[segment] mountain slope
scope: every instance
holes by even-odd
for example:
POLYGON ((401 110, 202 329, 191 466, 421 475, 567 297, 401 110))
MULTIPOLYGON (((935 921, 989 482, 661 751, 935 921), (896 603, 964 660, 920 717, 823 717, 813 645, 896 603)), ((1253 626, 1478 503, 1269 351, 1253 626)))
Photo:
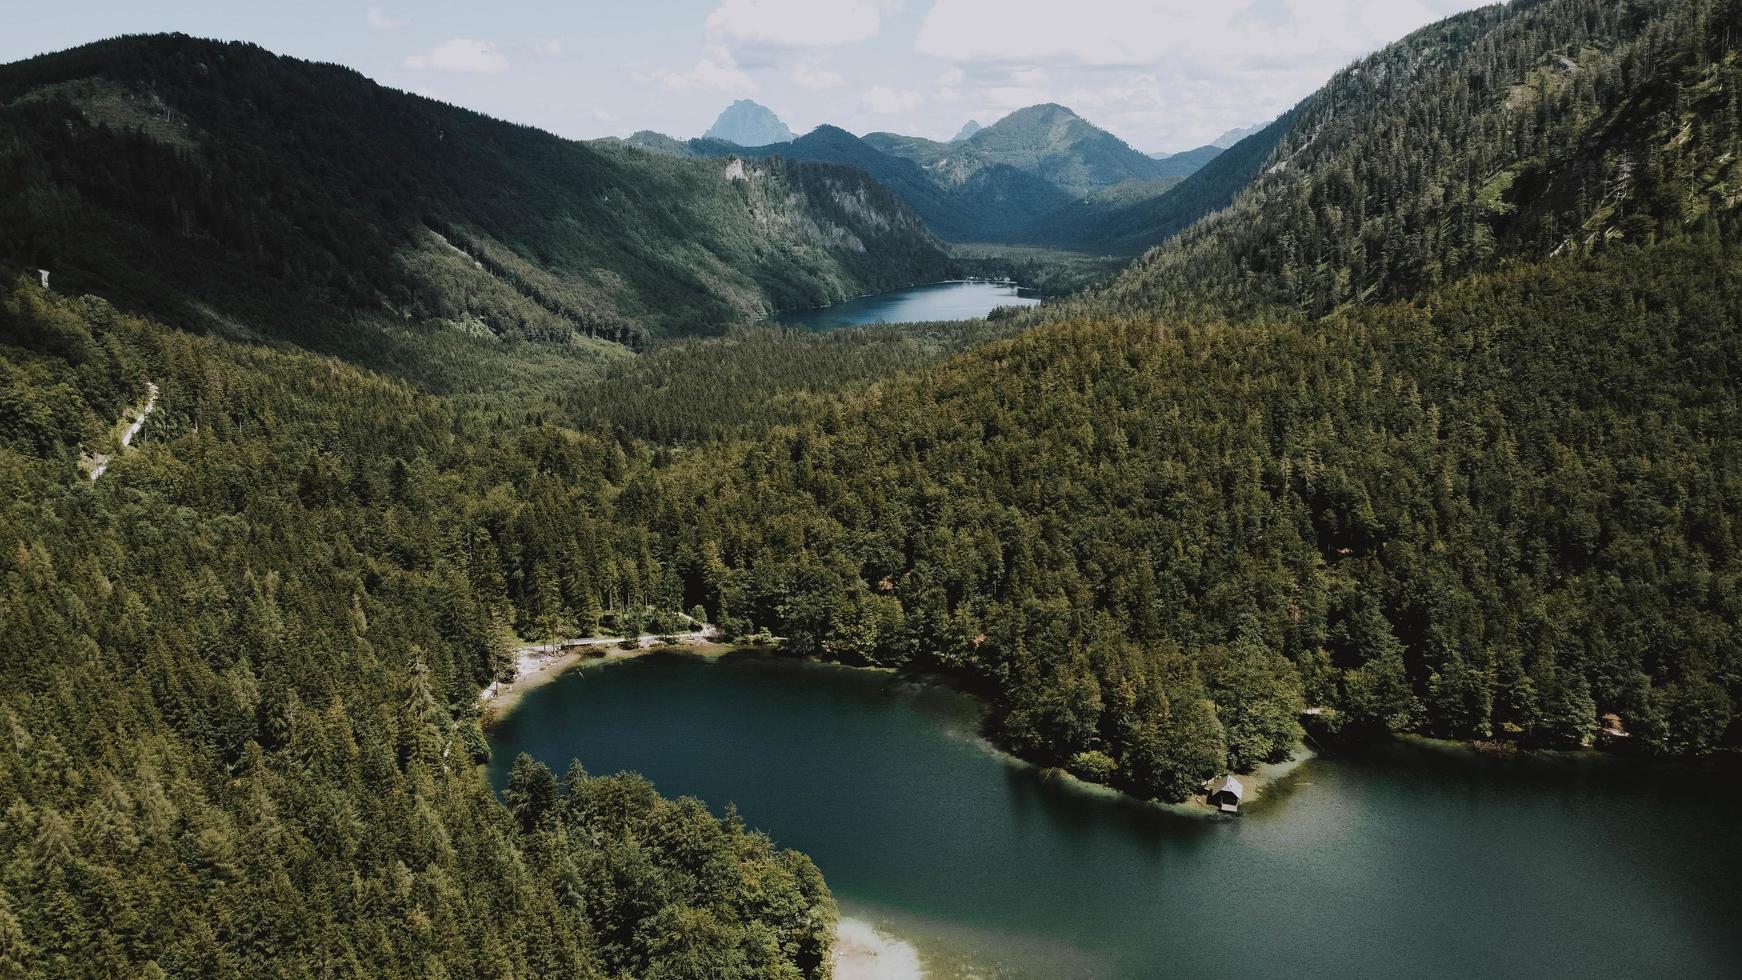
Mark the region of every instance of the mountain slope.
POLYGON ((648 151, 665 155, 681 157, 691 157, 695 155, 689 147, 688 143, 651 130, 642 130, 636 132, 626 139, 619 140, 615 137, 603 138, 597 142, 610 143, 621 142, 648 151))
POLYGON ((653 156, 618 146, 576 143, 375 85, 353 71, 279 57, 251 46, 156 35, 108 41, 0 67, 0 261, 13 268, 48 268, 65 289, 98 291, 188 323, 255 328, 334 350, 354 329, 338 311, 496 337, 568 342, 586 335, 634 344, 650 336, 710 332, 784 308, 799 308, 941 275, 948 260, 902 200, 853 170, 792 162, 732 170, 722 163, 653 156))
POLYGON ((1249 127, 1231 129, 1224 133, 1215 140, 1211 142, 1210 146, 1223 149, 1228 149, 1247 138, 1263 130, 1267 124, 1260 123, 1249 127))
POLYGON ((916 161, 939 182, 947 186, 963 183, 983 168, 1003 164, 1041 178, 1073 197, 1083 197, 1095 190, 1132 179, 1149 179, 1168 175, 1157 162, 1063 107, 1053 103, 1019 109, 966 139, 945 143, 887 133, 871 133, 865 139, 880 150, 916 161))
POLYGON ((633 513, 652 523, 680 564, 713 567, 704 603, 728 621, 777 631, 793 650, 859 662, 964 673, 996 692, 995 732, 1019 753, 1151 796, 1179 800, 1216 773, 1286 756, 1308 704, 1355 731, 1407 731, 1573 747, 1591 739, 1599 711, 1616 711, 1652 752, 1704 752, 1723 744, 1742 693, 1739 524, 1722 516, 1742 505, 1742 404, 1726 367, 1742 355, 1742 250, 1733 239, 1627 249, 1595 259, 1564 257, 1399 304, 1315 321, 1230 326, 1080 318, 1051 324, 842 403, 766 443, 697 458, 638 487, 633 513), (805 528, 803 550, 781 547, 763 528, 805 528))
POLYGON ((1187 177, 1220 155, 1228 147, 1206 146, 1171 154, 1156 154, 1151 157, 1163 165, 1161 176, 1187 177))
POLYGON ((477 692, 512 662, 510 630, 560 625, 559 603, 585 614, 618 602, 652 602, 663 571, 594 517, 610 504, 602 475, 623 459, 616 444, 497 411, 475 412, 328 357, 199 335, 128 316, 98 300, 60 297, 22 279, 0 288, 0 754, 0 976, 254 977, 326 974, 375 977, 826 977, 836 907, 813 863, 693 801, 662 800, 640 776, 589 777, 578 765, 560 780, 537 764, 517 764, 500 799, 486 781, 477 692), (101 433, 151 380, 162 397, 133 447, 94 485, 75 466, 80 444, 101 433), (580 541, 611 570, 611 579, 552 570, 580 541))
POLYGON ((883 154, 850 133, 837 127, 824 125, 788 143, 745 147, 718 141, 694 140, 687 144, 694 155, 704 157, 780 158, 801 161, 833 163, 857 168, 899 196, 940 236, 951 239, 973 224, 975 218, 936 186, 911 162, 883 154))
POLYGON ((994 733, 1021 754, 1148 796, 1179 800, 1213 774, 1287 756, 1299 735, 1301 711, 1351 735, 1408 732, 1568 749, 1592 742, 1601 712, 1622 716, 1636 752, 1692 756, 1742 744, 1742 587, 1742 408, 1732 366, 1742 359, 1741 4, 1704 0, 1618 5, 1602 0, 1549 0, 1454 16, 1350 67, 1276 126, 1256 182, 1105 291, 1047 309, 1024 334, 814 411, 813 421, 646 476, 621 517, 654 527, 676 563, 694 568, 708 608, 736 626, 773 629, 797 652, 964 675, 995 693, 994 733))
POLYGON ((1291 130, 1293 116, 1291 112, 1226 151, 1220 151, 1203 165, 1161 193, 1137 196, 1098 195, 1075 206, 1059 210, 1017 233, 1017 240, 1056 247, 1134 256, 1173 237, 1202 218, 1225 207, 1258 178, 1279 141, 1291 130))
POLYGON ((751 100, 738 100, 721 113, 702 138, 730 142, 742 146, 759 146, 792 141, 796 136, 777 115, 767 108, 751 100))
MULTIPOLYGON (((983 242, 1065 240, 1089 249, 1098 248, 1089 222, 1064 217, 1071 203, 1118 186, 1112 200, 1125 207, 1143 198, 1133 188, 1162 188, 1156 182, 1187 175, 1220 152, 1208 147, 1168 160, 1152 160, 1058 105, 1045 105, 1022 110, 947 143, 878 132, 861 138, 828 124, 790 142, 753 146, 706 138, 680 144, 656 133, 638 133, 627 142, 657 154, 716 157, 743 156, 831 162, 857 167, 903 198, 938 236, 955 242, 983 242), (1053 235, 1040 231, 1062 220, 1075 231, 1053 235)), ((1096 200, 1083 213, 1098 215, 1116 205, 1096 200)))
POLYGON ((953 241, 980 241, 1001 239, 1064 203, 1068 196, 1043 179, 1009 166, 989 166, 976 171, 969 180, 942 185, 915 162, 880 150, 870 142, 837 127, 824 125, 789 143, 758 147, 742 147, 718 141, 696 140, 687 144, 691 154, 723 158, 733 155, 837 163, 858 168, 899 196, 919 215, 934 234, 953 241))
POLYGON ((1124 274, 1105 300, 1124 309, 1212 309, 1222 314, 1282 310, 1316 316, 1342 305, 1404 296, 1507 261, 1676 236, 1703 222, 1732 223, 1742 202, 1742 125, 1736 104, 1742 76, 1735 45, 1740 6, 1732 0, 1687 0, 1619 5, 1576 0, 1547 1, 1472 11, 1423 30, 1340 73, 1295 110, 1286 134, 1264 162, 1264 173, 1226 208, 1124 274))

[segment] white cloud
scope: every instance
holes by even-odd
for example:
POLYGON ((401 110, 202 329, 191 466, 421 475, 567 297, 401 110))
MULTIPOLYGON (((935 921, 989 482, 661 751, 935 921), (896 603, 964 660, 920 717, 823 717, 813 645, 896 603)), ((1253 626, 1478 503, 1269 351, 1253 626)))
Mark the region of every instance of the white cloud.
POLYGON ((975 95, 990 111, 984 114, 999 116, 1013 110, 1056 100, 1050 89, 1010 85, 993 85, 976 90, 975 95))
POLYGON ((593 117, 600 122, 611 122, 617 120, 615 114, 600 108, 594 108, 592 112, 593 117))
POLYGON ((779 47, 807 47, 839 44, 869 39, 877 34, 881 26, 880 4, 874 0, 723 0, 706 20, 709 36, 738 43, 779 47))
POLYGON ((1038 102, 1064 103, 1144 150, 1181 150, 1201 145, 1228 129, 1275 117, 1352 61, 1441 18, 1486 4, 1487 0, 1070 0, 936 0, 924 16, 913 45, 918 54, 946 59, 953 64, 939 79, 934 104, 973 109, 989 118, 1038 102))
POLYGON ((897 91, 885 86, 877 86, 865 91, 863 98, 863 105, 868 111, 880 115, 891 115, 914 111, 924 102, 924 98, 920 93, 909 90, 897 91))
POLYGON ((561 42, 556 39, 548 39, 530 45, 529 50, 535 57, 544 58, 560 58, 564 56, 564 49, 561 42))
POLYGON ((1481 0, 1280 0, 1280 7, 1261 12, 1253 0, 1206 3, 1201 0, 1074 0, 1066 5, 1050 0, 938 0, 923 20, 915 44, 919 52, 953 60, 1115 66, 1155 65, 1172 60, 1219 61, 1231 66, 1260 57, 1270 62, 1310 60, 1319 65, 1339 65, 1450 13, 1482 5, 1481 0))
POLYGON ((395 30, 405 27, 411 22, 407 19, 392 17, 388 15, 378 6, 373 6, 367 9, 366 19, 368 24, 371 28, 382 30, 395 30))
POLYGON ((815 91, 833 90, 842 87, 845 83, 843 76, 834 71, 801 62, 793 71, 793 81, 802 88, 815 91))
POLYGON ((709 48, 707 55, 688 71, 679 73, 663 70, 656 71, 653 76, 664 88, 675 91, 710 90, 736 94, 750 94, 759 90, 756 81, 739 68, 730 50, 722 47, 709 48))
POLYGON ((405 67, 419 70, 430 69, 446 71, 491 74, 507 71, 510 63, 495 45, 486 41, 459 38, 448 41, 426 53, 413 55, 404 60, 405 67))

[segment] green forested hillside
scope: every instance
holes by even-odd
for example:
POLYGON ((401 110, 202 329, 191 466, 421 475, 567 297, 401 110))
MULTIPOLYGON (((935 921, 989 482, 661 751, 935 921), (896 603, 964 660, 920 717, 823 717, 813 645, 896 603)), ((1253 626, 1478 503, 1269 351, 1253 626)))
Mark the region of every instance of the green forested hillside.
POLYGON ((1042 104, 1018 110, 962 140, 945 143, 887 133, 871 133, 865 140, 882 151, 916 161, 945 186, 961 184, 988 167, 1008 167, 1038 177, 1072 197, 1081 198, 1096 190, 1129 180, 1148 180, 1169 175, 1173 169, 1135 149, 1066 108, 1055 104, 1042 104))
POLYGON ((558 413, 586 430, 608 434, 629 443, 647 442, 665 449, 755 435, 777 424, 798 421, 833 395, 935 364, 951 355, 1012 335, 1017 329, 1008 317, 952 323, 880 325, 824 333, 783 327, 749 328, 724 337, 670 343, 634 359, 615 362, 599 384, 582 386, 560 397, 558 413))
POLYGON ((16 283, 0 301, 0 813, 0 976, 265 976, 269 975, 802 977, 825 975, 834 904, 811 862, 687 801, 662 801, 637 777, 555 779, 537 766, 518 765, 502 806, 483 781, 476 692, 503 668, 512 629, 544 635, 624 603, 673 605, 674 576, 648 555, 644 542, 601 521, 602 500, 623 459, 615 446, 542 424, 461 414, 449 404, 336 361, 192 336, 16 283), (74 469, 75 453, 149 380, 162 392, 140 441, 95 485, 74 469))
POLYGON ((823 977, 837 910, 812 862, 691 801, 662 801, 642 780, 518 766, 500 802, 483 782, 477 691, 507 670, 514 641, 591 633, 610 615, 695 606, 734 633, 771 629, 793 653, 949 673, 988 695, 999 744, 1148 798, 1181 799, 1210 775, 1287 755, 1305 709, 1350 735, 1413 732, 1568 748, 1589 741, 1600 713, 1620 714, 1639 753, 1684 756, 1742 745, 1742 447, 1738 0, 1539 0, 1457 16, 1348 69, 1292 113, 1164 195, 1131 235, 1205 218, 1099 293, 986 324, 814 334, 737 329, 601 364, 587 342, 712 330, 756 310, 933 268, 941 255, 910 212, 855 170, 784 162, 697 160, 575 144, 378 88, 347 71, 184 38, 121 39, 0 69, 0 258, 54 276, 7 278, 0 307, 0 976, 304 975, 823 977), (77 467, 151 382, 161 397, 137 442, 94 484, 77 467), (414 361, 460 379, 506 366, 498 391, 454 397, 405 381, 414 361))
POLYGON ((1189 176, 1223 153, 1228 147, 1213 145, 1206 145, 1177 153, 1163 154, 1154 154, 1150 156, 1161 164, 1161 176, 1183 178, 1189 176))
POLYGON ((1104 193, 1049 214, 1016 234, 1016 240, 1062 248, 1096 251, 1133 256, 1169 240, 1204 217, 1226 207, 1260 176, 1278 142, 1291 129, 1294 113, 1290 112, 1198 167, 1181 180, 1148 193, 1123 195, 1104 193))
MULTIPOLYGON (((937 235, 953 242, 1031 242, 1106 252, 1111 246, 1093 223, 1078 218, 1079 205, 1098 215, 1153 200, 1211 156, 1195 151, 1178 161, 1161 161, 1145 156, 1061 106, 1043 105, 1020 110, 966 138, 945 143, 888 133, 872 133, 862 138, 827 124, 795 140, 756 147, 705 138, 680 142, 656 133, 636 133, 627 143, 657 155, 696 157, 745 156, 840 163, 861 169, 904 199, 937 235)), ((1160 237, 1116 244, 1127 254, 1134 254, 1160 237)))
POLYGON ((1316 316, 1343 305, 1407 296, 1510 261, 1590 249, 1616 241, 1642 244, 1674 236, 1704 221, 1732 221, 1742 200, 1742 68, 1736 44, 1742 9, 1734 0, 1658 0, 1617 4, 1584 0, 1536 0, 1472 11, 1428 28, 1347 69, 1300 106, 1258 180, 1223 210, 1135 266, 1101 304, 1131 311, 1209 311, 1227 316, 1281 310, 1316 316))
POLYGON ((783 162, 731 170, 723 163, 654 157, 625 148, 578 143, 381 87, 347 69, 278 57, 252 45, 153 36, 116 39, 0 67, 0 261, 17 271, 47 268, 65 292, 94 291, 191 323, 269 332, 339 350, 343 314, 430 324, 480 336, 566 342, 589 336, 637 345, 652 336, 709 333, 777 310, 816 306, 861 292, 938 278, 948 260, 902 201, 856 170, 783 162))
POLYGON ((962 674, 994 691, 1004 744, 1149 796, 1178 799, 1226 764, 1243 768, 1288 752, 1303 706, 1327 708, 1348 727, 1571 746, 1590 738, 1598 712, 1618 711, 1651 751, 1698 752, 1724 743, 1742 685, 1738 509, 1742 416, 1732 371, 1742 353, 1742 260, 1733 243, 1705 240, 1525 267, 1402 304, 1301 324, 1078 319, 1046 326, 816 412, 815 420, 633 480, 618 500, 619 519, 652 526, 710 612, 730 626, 772 628, 795 652, 962 674))
POLYGON ((1040 176, 1002 163, 978 168, 962 179, 947 179, 898 154, 885 152, 867 138, 863 139, 837 127, 825 125, 789 142, 749 148, 717 140, 699 139, 680 144, 661 143, 658 134, 640 135, 630 142, 650 152, 724 158, 741 155, 756 158, 774 158, 842 164, 860 169, 899 196, 922 218, 933 234, 957 242, 1002 240, 1071 200, 1071 195, 1040 176))
POLYGON ((626 518, 655 525, 721 615, 785 634, 799 651, 962 672, 997 692, 1006 744, 1151 795, 1178 796, 1219 764, 1247 765, 1287 749, 1304 703, 1357 730, 1405 730, 1560 746, 1585 741, 1599 712, 1617 711, 1652 752, 1698 752, 1736 741, 1735 541, 1736 351, 1736 5, 1702 0, 1626 5, 1554 0, 1456 16, 1350 68, 1278 125, 1286 132, 1258 184, 1103 291, 1032 317, 1040 329, 852 400, 808 424, 690 463, 621 496, 626 518), (1359 267, 1368 245, 1387 261, 1359 267), (1317 253, 1310 268, 1280 259, 1317 253))

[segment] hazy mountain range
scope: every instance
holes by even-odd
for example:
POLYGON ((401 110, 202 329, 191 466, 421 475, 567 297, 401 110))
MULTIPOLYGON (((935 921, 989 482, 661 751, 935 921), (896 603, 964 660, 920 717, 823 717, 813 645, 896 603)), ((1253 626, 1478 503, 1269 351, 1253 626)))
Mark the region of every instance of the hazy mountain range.
MULTIPOLYGON (((1160 158, 1145 155, 1062 105, 1046 104, 1020 109, 985 127, 972 120, 948 143, 883 131, 860 137, 826 124, 803 136, 752 144, 718 135, 723 132, 766 134, 788 131, 778 118, 756 103, 738 101, 726 110, 704 138, 684 141, 644 130, 625 141, 646 151, 675 156, 769 156, 847 164, 865 171, 907 201, 939 237, 955 241, 1047 243, 1064 240, 1057 230, 1079 227, 1081 211, 1120 213, 1161 196, 1223 152, 1212 145, 1160 158)), ((1131 240, 1120 244, 1135 251, 1150 243, 1131 240)))

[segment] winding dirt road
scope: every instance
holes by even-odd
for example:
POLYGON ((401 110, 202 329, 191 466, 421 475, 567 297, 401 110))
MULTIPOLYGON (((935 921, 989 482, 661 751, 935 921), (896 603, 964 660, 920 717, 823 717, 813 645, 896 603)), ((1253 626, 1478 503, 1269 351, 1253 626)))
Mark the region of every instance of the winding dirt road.
MULTIPOLYGON (((147 382, 148 397, 147 402, 136 419, 123 432, 120 441, 122 450, 128 447, 136 435, 141 431, 149 416, 155 409, 159 392, 159 387, 155 383, 147 382)), ((112 457, 106 454, 100 454, 93 457, 95 463, 90 472, 90 479, 94 482, 107 472, 112 457)))

